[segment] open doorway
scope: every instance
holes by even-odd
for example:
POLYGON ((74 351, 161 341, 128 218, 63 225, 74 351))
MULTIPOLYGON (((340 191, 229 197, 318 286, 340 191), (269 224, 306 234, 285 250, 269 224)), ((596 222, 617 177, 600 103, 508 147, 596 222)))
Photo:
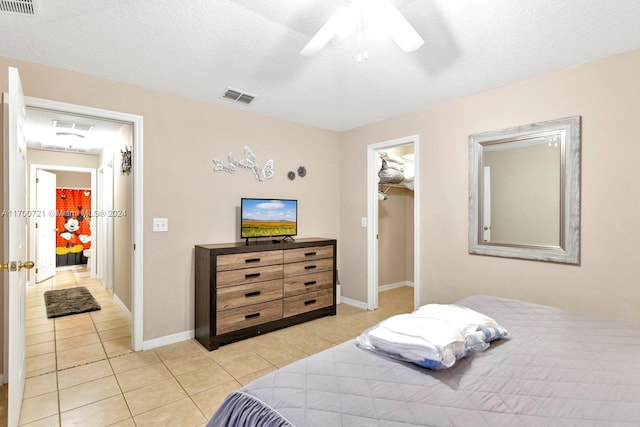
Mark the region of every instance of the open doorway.
MULTIPOLYGON (((101 135, 102 145, 98 148, 86 146, 84 151, 75 152, 83 157, 80 163, 70 164, 60 158, 74 150, 71 145, 28 147, 38 154, 28 161, 36 168, 44 168, 91 173, 91 194, 97 196, 92 198, 89 220, 91 224, 91 250, 83 253, 89 256, 85 274, 101 281, 114 297, 115 301, 131 319, 131 350, 142 350, 142 138, 142 117, 130 114, 26 97, 27 111, 38 111, 48 126, 56 126, 56 135, 78 139, 74 134, 76 127, 87 132, 98 132, 100 128, 109 130, 109 135, 101 135), (128 158, 128 168, 124 168, 122 151, 136 154, 128 158), (91 126, 95 126, 92 130, 87 131, 91 126), (92 157, 96 160, 86 160, 92 157), (114 283, 120 284, 114 288, 114 283)), ((36 245, 30 245, 30 251, 34 250, 36 245)), ((30 278, 30 283, 34 283, 34 278, 30 278)))
POLYGON ((420 249, 419 208, 419 136, 408 137, 372 144, 367 147, 368 174, 367 185, 368 217, 369 221, 368 236, 368 294, 367 309, 378 309, 378 295, 380 291, 406 287, 412 287, 412 292, 406 292, 412 300, 412 308, 418 308, 420 299, 419 270, 420 249))
MULTIPOLYGON (((92 213, 97 212, 96 168, 72 166, 77 162, 73 154, 59 154, 49 157, 47 152, 37 152, 31 149, 28 152, 29 171, 28 188, 30 206, 34 206, 38 215, 29 224, 29 237, 30 259, 34 260, 36 267, 30 278, 30 284, 41 282, 54 276, 57 269, 86 269, 86 275, 96 278, 95 271, 95 260, 91 253, 96 252, 95 243, 95 220, 92 213), (39 161, 51 160, 69 164, 63 165, 33 163, 34 156, 39 161)), ((100 250, 113 250, 106 247, 100 250)))

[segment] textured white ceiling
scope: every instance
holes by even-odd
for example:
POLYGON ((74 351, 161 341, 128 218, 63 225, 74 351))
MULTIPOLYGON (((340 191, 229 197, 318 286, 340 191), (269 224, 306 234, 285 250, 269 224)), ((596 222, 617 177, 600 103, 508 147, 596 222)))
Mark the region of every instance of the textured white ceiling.
POLYGON ((24 16, 0 12, 0 55, 62 68, 256 113, 333 130, 345 130, 541 74, 587 62, 640 47, 640 0, 391 0, 426 41, 419 50, 406 55, 390 40, 369 46, 369 61, 356 63, 356 39, 335 39, 316 56, 304 57, 298 53, 338 7, 348 4, 348 0, 71 0, 62 1, 36 0, 36 16, 24 16), (228 86, 259 96, 250 106, 237 105, 219 98, 228 86))

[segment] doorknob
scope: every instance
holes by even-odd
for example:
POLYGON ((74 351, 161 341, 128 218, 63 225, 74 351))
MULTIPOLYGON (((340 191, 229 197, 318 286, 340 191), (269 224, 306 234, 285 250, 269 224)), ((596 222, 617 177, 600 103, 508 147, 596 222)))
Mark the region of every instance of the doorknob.
POLYGON ((11 261, 5 264, 0 264, 0 270, 17 271, 21 270, 23 268, 32 269, 35 265, 36 264, 32 261, 27 261, 23 263, 22 261, 14 262, 16 261, 11 261))
POLYGON ((34 267, 35 263, 32 261, 27 261, 23 263, 21 262, 19 262, 18 269, 20 270, 23 268, 31 269, 34 267))

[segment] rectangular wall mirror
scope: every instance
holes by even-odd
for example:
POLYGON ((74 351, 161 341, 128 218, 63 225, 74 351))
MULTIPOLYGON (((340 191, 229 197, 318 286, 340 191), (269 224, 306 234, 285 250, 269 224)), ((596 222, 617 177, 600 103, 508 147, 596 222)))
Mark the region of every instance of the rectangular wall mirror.
POLYGON ((469 137, 469 253, 474 254, 497 256, 574 264, 579 264, 580 236, 580 162, 581 118, 576 116, 496 131, 474 134, 469 137))

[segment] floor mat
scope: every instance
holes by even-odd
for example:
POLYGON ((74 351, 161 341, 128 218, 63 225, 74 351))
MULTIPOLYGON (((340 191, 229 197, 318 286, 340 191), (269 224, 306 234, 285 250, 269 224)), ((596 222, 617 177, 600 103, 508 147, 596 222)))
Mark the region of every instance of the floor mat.
POLYGON ((86 287, 76 287, 65 289, 44 291, 44 293, 47 315, 48 318, 52 318, 81 313, 99 310, 102 308, 86 287))

